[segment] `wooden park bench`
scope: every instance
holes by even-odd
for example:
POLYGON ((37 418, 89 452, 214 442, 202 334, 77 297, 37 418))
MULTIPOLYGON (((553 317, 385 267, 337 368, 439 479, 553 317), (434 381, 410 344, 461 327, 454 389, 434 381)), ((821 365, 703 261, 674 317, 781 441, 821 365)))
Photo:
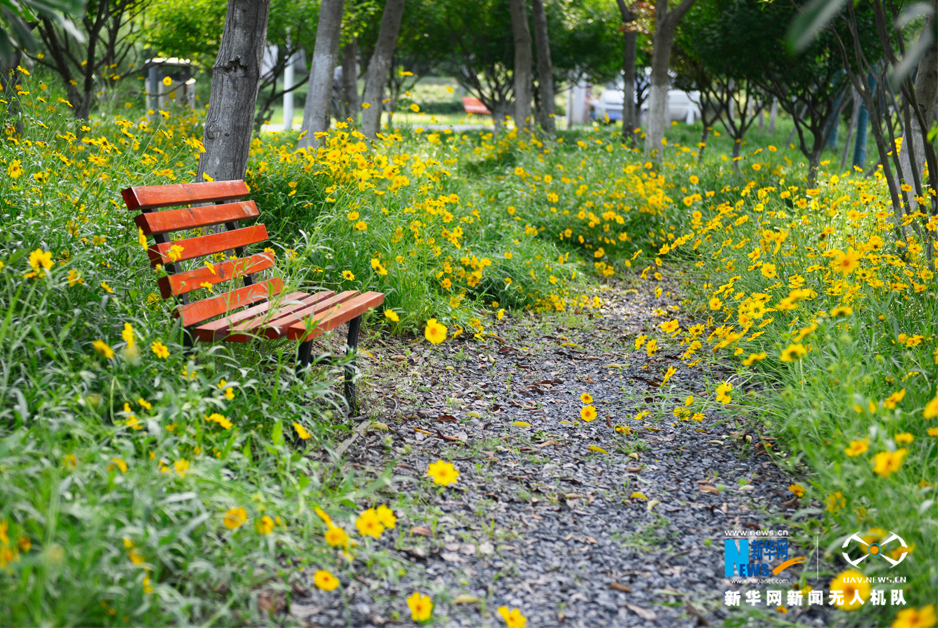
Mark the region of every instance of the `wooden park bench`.
POLYGON ((472 97, 462 97, 462 100, 465 112, 468 114, 491 115, 491 113, 483 103, 478 98, 472 97))
POLYGON ((339 294, 327 290, 313 293, 292 292, 272 301, 283 289, 283 281, 278 277, 264 279, 256 274, 276 266, 272 250, 246 255, 246 247, 268 240, 267 228, 261 223, 239 228, 239 221, 258 217, 260 213, 254 201, 238 201, 250 192, 244 181, 219 181, 191 184, 133 187, 123 190, 122 195, 128 209, 141 212, 134 220, 145 236, 154 238, 155 244, 148 249, 152 266, 162 265, 169 275, 158 280, 161 297, 176 299, 175 316, 182 319, 185 345, 190 348, 197 341, 245 342, 258 338, 299 340, 297 367, 302 368, 313 363, 334 363, 337 358, 328 354, 312 357, 312 340, 344 323, 349 323, 346 350, 351 359, 345 366, 344 394, 352 412, 356 412, 354 365, 362 315, 383 303, 384 295, 377 292, 344 291, 339 294), (238 279, 229 291, 192 301, 189 293, 199 288, 219 284, 238 279), (212 227, 223 225, 226 230, 172 241, 167 235, 173 232, 212 227), (179 263, 205 257, 208 263, 185 270, 179 263), (232 251, 237 257, 215 262, 211 256, 232 251), (173 206, 183 207, 162 211, 154 211, 173 206))

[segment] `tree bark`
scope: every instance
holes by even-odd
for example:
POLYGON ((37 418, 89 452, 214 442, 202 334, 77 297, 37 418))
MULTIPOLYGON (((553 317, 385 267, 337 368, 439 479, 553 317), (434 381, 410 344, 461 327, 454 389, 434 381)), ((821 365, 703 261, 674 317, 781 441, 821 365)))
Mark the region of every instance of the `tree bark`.
POLYGON ((531 103, 533 95, 532 84, 532 59, 531 36, 529 27, 525 0, 509 0, 514 41, 514 80, 515 112, 514 116, 515 126, 518 131, 529 128, 531 113, 531 103))
POLYGON ((202 181, 204 173, 216 180, 242 180, 246 171, 253 128, 256 100, 266 42, 269 8, 269 0, 229 0, 219 52, 214 65, 210 101, 203 137, 205 152, 201 154, 196 181, 202 181))
POLYGON ((354 36, 343 48, 343 55, 342 59, 344 95, 346 104, 347 116, 356 121, 360 107, 358 100, 357 83, 358 79, 357 68, 357 41, 354 36))
POLYGON ((362 131, 368 138, 374 138, 380 129, 381 116, 383 105, 382 101, 392 61, 404 8, 405 0, 387 0, 382 18, 377 42, 370 61, 368 65, 363 103, 369 105, 362 113, 362 131))
POLYGON ((671 52, 678 24, 696 0, 684 0, 669 12, 667 0, 660 0, 656 5, 656 19, 651 67, 651 84, 649 90, 649 103, 647 127, 645 142, 645 153, 660 156, 662 152, 667 113, 667 95, 670 81, 668 73, 671 52))
POLYGON ((623 25, 624 42, 623 57, 623 102, 622 121, 623 125, 622 134, 623 140, 627 145, 632 146, 635 140, 634 130, 639 124, 635 95, 636 85, 637 34, 631 27, 631 23, 635 21, 637 15, 629 9, 624 0, 617 0, 623 25))
POLYGON ((310 84, 308 90, 301 130, 305 134, 299 142, 299 147, 303 148, 318 143, 314 135, 327 131, 330 125, 331 100, 344 6, 344 0, 322 0, 312 63, 310 84))
POLYGON ((770 110, 768 132, 770 134, 774 134, 776 130, 776 123, 778 107, 778 99, 773 96, 770 110))
POLYGON ((532 7, 534 30, 534 37, 537 56, 538 77, 540 101, 541 105, 539 109, 541 116, 540 125, 545 132, 552 136, 555 132, 555 98, 552 69, 552 63, 548 35, 548 25, 543 0, 532 0, 532 7))
POLYGON ((921 59, 915 79, 914 91, 916 100, 926 124, 924 130, 920 124, 918 116, 912 114, 909 132, 904 135, 899 155, 901 170, 900 174, 905 183, 913 187, 913 191, 905 192, 910 213, 916 211, 918 204, 915 192, 913 168, 921 175, 926 162, 925 147, 926 135, 935 121, 935 104, 938 99, 938 47, 932 46, 921 59))

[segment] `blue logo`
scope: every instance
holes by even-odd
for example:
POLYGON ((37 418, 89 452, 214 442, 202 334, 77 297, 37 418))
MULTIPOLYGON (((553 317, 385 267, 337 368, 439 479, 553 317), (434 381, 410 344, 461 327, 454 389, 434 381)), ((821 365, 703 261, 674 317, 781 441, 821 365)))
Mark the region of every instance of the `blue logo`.
POLYGON ((785 539, 770 540, 766 539, 724 539, 724 574, 726 578, 740 577, 745 578, 765 578, 780 574, 783 570, 793 565, 804 563, 806 558, 788 558, 789 540, 785 539), (782 561, 779 565, 773 568, 770 564, 774 561, 782 561))

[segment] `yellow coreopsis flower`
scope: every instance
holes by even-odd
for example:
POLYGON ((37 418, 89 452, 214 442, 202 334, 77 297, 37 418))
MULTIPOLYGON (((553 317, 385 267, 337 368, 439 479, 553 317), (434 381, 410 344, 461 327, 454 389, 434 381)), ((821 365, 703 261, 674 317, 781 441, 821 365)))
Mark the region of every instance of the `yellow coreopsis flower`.
POLYGON ((525 628, 527 619, 517 608, 509 610, 505 605, 496 610, 505 622, 508 628, 525 628))
POLYGON ((227 528, 233 530, 239 528, 246 522, 248 518, 246 510, 242 507, 236 507, 228 510, 224 516, 223 523, 227 528))
POLYGON ((885 478, 898 471, 901 467, 905 457, 908 453, 908 449, 904 448, 900 448, 894 452, 881 452, 875 455, 872 462, 874 466, 874 472, 885 478))
POLYGON ((446 340, 447 334, 447 327, 437 322, 438 321, 434 318, 428 320, 425 330, 425 338, 433 344, 439 344, 446 340))
POLYGON ((314 575, 314 583, 317 588, 326 591, 331 591, 337 588, 340 583, 338 579, 329 572, 325 570, 317 570, 314 575))
POLYGON ((861 455, 867 451, 869 447, 869 443, 867 439, 860 440, 851 440, 849 447, 845 448, 845 453, 850 457, 855 457, 861 455))
POLYGON ((379 539, 384 530, 384 526, 376 512, 373 508, 369 508, 361 513, 356 520, 356 527, 360 534, 370 536, 376 539, 379 539))
POLYGON ((830 592, 839 591, 842 593, 842 597, 836 601, 836 606, 842 610, 851 611, 861 608, 869 596, 871 587, 869 582, 863 574, 855 570, 848 570, 840 573, 831 583, 830 588, 830 592))
POLYGON ((428 467, 427 474, 433 479, 434 483, 445 486, 455 483, 458 479, 460 472, 450 463, 439 460, 437 462, 431 463, 428 467))
POLYGON ((428 620, 432 614, 433 604, 431 598, 418 592, 414 592, 407 600, 407 604, 411 611, 411 616, 414 621, 421 622, 428 620))
POLYGON ((101 340, 95 340, 92 344, 97 352, 104 356, 106 359, 110 359, 114 357, 114 352, 108 344, 101 340))

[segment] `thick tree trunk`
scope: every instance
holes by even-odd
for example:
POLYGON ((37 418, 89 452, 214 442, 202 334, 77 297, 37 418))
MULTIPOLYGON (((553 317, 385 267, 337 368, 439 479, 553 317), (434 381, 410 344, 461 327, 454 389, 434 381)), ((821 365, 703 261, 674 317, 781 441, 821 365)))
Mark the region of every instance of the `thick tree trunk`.
POLYGON ((362 112, 362 131, 368 138, 374 138, 380 129, 384 89, 387 82, 405 4, 404 0, 387 0, 381 22, 377 43, 368 65, 363 103, 370 105, 362 112))
POLYGON ((256 100, 266 42, 269 8, 269 0, 229 0, 219 52, 213 68, 210 102, 203 135, 205 152, 201 154, 196 180, 202 182, 204 173, 216 180, 237 180, 243 178, 246 171, 253 128, 256 100))
POLYGON ((667 113, 667 94, 669 86, 669 77, 668 72, 671 52, 678 24, 696 0, 684 0, 672 10, 668 12, 668 1, 664 0, 656 3, 656 21, 653 42, 653 52, 651 66, 651 84, 649 90, 649 104, 645 148, 646 154, 654 154, 660 156, 662 152, 667 113))
POLYGON ((317 143, 315 134, 327 131, 330 125, 331 100, 344 4, 344 0, 322 0, 311 70, 311 78, 309 84, 301 131, 305 133, 299 143, 299 147, 304 148, 317 143))
POLYGON ((540 123, 543 130, 551 136, 555 133, 554 115, 555 111, 555 99, 550 50, 548 35, 548 25, 543 0, 532 0, 532 7, 534 30, 534 36, 537 55, 538 76, 541 118, 540 123))
POLYGON ((356 121, 360 106, 358 100, 357 83, 358 79, 357 68, 357 39, 353 37, 343 48, 342 66, 343 70, 343 78, 344 96, 346 104, 347 116, 356 121))
POLYGON ((903 138, 899 155, 901 170, 900 175, 904 182, 913 188, 913 190, 905 193, 910 212, 915 212, 918 206, 914 189, 913 167, 920 177, 925 165, 925 142, 928 131, 935 122, 935 105, 938 98, 938 48, 932 46, 921 59, 915 79, 915 98, 927 125, 923 131, 918 118, 913 112, 909 131, 903 138))
POLYGON ((514 84, 515 106, 514 122, 517 130, 529 128, 531 112, 532 90, 532 61, 531 36, 529 27, 525 0, 509 0, 514 41, 514 84))

